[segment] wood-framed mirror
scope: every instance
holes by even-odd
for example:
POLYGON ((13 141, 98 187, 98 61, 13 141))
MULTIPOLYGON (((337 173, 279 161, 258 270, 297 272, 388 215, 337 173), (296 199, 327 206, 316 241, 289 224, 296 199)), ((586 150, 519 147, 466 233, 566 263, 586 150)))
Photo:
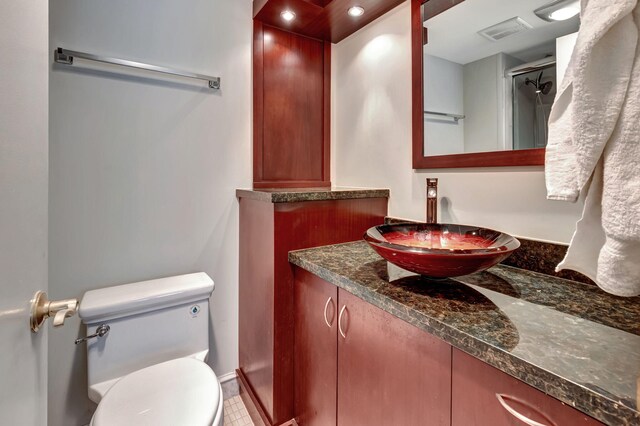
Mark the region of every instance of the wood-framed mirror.
POLYGON ((543 165, 548 131, 548 118, 558 85, 569 61, 579 24, 578 0, 411 0, 412 42, 412 145, 413 169, 442 168, 521 166, 543 165), (560 8, 565 12, 562 20, 549 19, 549 13, 560 8))

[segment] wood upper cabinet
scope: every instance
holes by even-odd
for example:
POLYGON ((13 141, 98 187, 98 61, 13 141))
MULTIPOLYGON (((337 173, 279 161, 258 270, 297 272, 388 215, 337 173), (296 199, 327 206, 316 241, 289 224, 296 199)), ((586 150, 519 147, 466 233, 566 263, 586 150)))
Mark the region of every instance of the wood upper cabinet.
POLYGON ((296 316, 295 339, 295 405, 296 419, 300 425, 338 425, 342 426, 373 425, 449 425, 451 400, 451 346, 370 304, 301 269, 296 268, 295 309, 296 316), (334 304, 336 294, 338 303, 334 304))
POLYGON ((254 135, 253 160, 253 179, 255 188, 310 187, 330 187, 330 96, 331 44, 295 34, 254 21, 253 101, 254 135))
POLYGON ((521 426, 527 424, 586 426, 603 425, 600 422, 574 409, 530 386, 461 351, 453 349, 452 401, 452 426, 482 425, 501 426, 521 426), (538 423, 527 423, 527 419, 538 423))

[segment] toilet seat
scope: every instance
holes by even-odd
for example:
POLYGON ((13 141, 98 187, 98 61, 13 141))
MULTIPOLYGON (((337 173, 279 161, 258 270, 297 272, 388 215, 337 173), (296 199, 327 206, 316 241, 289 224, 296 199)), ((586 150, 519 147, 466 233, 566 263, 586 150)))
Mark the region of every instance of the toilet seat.
POLYGON ((108 391, 100 402, 91 422, 91 426, 113 426, 140 425, 167 426, 172 425, 209 426, 222 424, 222 409, 223 399, 220 385, 213 371, 203 362, 190 358, 180 358, 151 366, 124 376, 108 391))

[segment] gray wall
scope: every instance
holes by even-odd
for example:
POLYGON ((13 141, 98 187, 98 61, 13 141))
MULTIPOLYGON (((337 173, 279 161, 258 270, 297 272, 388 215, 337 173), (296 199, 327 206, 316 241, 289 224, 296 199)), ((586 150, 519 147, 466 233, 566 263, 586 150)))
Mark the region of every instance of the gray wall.
POLYGON ((48 112, 47 23, 48 9, 46 1, 1 1, 0 6, 0 425, 46 425, 46 371, 47 329, 33 335, 29 329, 29 301, 37 289, 47 289, 47 207, 48 153, 47 138, 48 112))
POLYGON ((506 70, 523 62, 505 53, 499 53, 464 65, 464 84, 465 136, 465 152, 482 152, 511 149, 511 125, 507 117, 511 117, 511 107, 510 92, 507 88, 510 84, 510 79, 504 77, 506 70))
MULTIPOLYGON (((423 53, 424 83, 424 109, 430 111, 464 115, 465 111, 463 85, 464 77, 462 65, 434 56, 423 53)), ((455 122, 453 119, 424 114, 424 152, 433 155, 457 154, 465 152, 465 119, 455 122)))
POLYGON ((500 54, 496 54, 464 65, 464 100, 465 126, 464 130, 465 152, 483 152, 500 150, 499 116, 503 113, 503 99, 500 95, 498 80, 499 74, 500 54))
MULTIPOLYGON (((130 59, 221 76, 223 90, 214 94, 200 82, 149 78, 149 74, 136 72, 124 74, 123 70, 102 65, 75 67, 53 66, 50 75, 50 262, 50 290, 52 297, 80 297, 88 290, 116 284, 205 270, 217 284, 211 300, 212 322, 210 364, 219 376, 237 368, 238 212, 234 189, 251 185, 250 117, 251 99, 251 0, 193 0, 187 4, 171 0, 136 2, 125 0, 58 0, 50 2, 50 50, 59 45, 70 49, 130 59)), ((49 426, 78 425, 88 423, 93 407, 87 397, 85 352, 83 346, 75 347, 72 340, 86 332, 76 317, 65 326, 50 333, 49 372, 49 426)))

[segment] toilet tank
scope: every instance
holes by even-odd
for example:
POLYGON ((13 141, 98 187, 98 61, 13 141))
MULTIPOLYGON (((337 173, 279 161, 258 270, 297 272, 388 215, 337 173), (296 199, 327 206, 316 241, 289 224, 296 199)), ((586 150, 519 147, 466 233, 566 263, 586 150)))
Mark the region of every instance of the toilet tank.
POLYGON ((86 342, 89 396, 94 402, 98 402, 107 390, 122 376, 161 362, 184 357, 193 357, 205 361, 209 348, 209 298, 215 285, 206 273, 201 272, 93 290, 86 293, 80 302, 79 315, 85 325, 87 335, 93 334, 98 326, 105 324, 110 326, 110 332, 104 337, 91 339, 86 342))

